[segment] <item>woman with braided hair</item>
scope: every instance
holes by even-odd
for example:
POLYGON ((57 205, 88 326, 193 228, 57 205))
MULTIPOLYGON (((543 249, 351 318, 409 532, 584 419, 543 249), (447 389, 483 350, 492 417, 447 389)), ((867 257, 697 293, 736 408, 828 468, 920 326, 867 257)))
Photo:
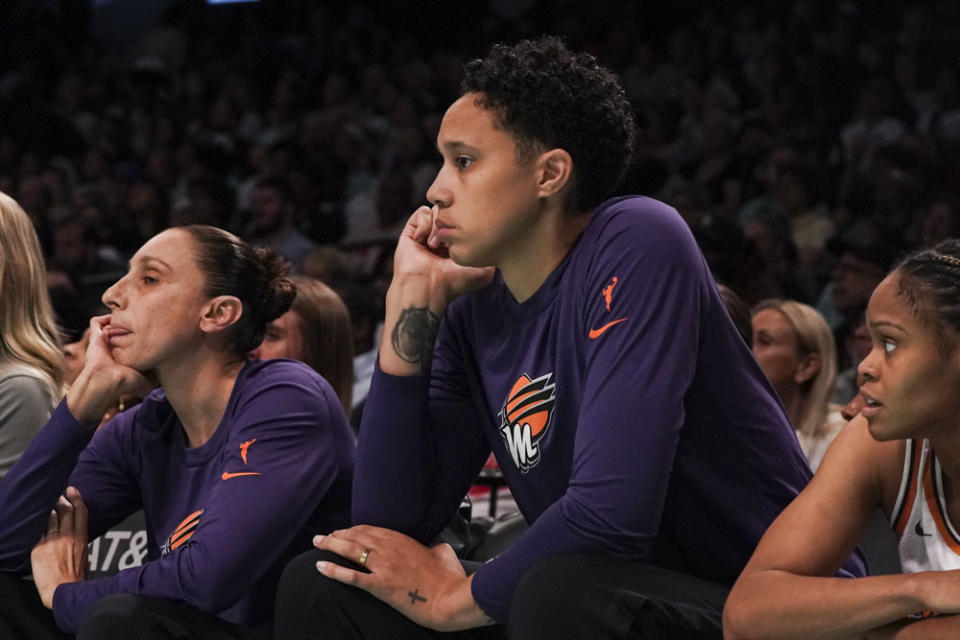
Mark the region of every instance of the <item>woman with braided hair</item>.
POLYGON ((230 233, 207 225, 171 228, 150 239, 131 259, 128 273, 102 295, 110 314, 92 318, 85 363, 63 400, 0 485, 0 637, 7 638, 210 638, 239 639, 270 637, 277 579, 288 559, 308 548, 313 535, 347 525, 355 443, 336 394, 323 378, 303 363, 281 360, 257 362, 246 357, 263 339, 266 325, 288 310, 296 292, 284 260, 267 249, 254 249, 230 233), (144 510, 147 533, 144 562, 106 578, 87 580, 83 571, 87 543, 138 509, 144 510), (106 410, 128 393, 146 399, 97 428, 106 410), (18 579, 30 571, 33 583, 18 579))
POLYGON ((873 292, 866 312, 873 349, 859 366, 863 409, 835 439, 811 483, 768 529, 728 598, 724 613, 725 638, 925 638, 957 638, 960 628, 960 532, 960 467, 960 240, 948 240, 904 258, 873 292), (899 553, 904 574, 848 579, 829 578, 850 553, 877 507, 884 511, 899 540, 899 553))

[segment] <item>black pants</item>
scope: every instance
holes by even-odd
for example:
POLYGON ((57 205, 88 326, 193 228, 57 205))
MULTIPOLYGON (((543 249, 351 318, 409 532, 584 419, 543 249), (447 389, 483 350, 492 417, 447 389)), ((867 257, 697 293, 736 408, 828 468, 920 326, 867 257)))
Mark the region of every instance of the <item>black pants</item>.
POLYGON ((333 581, 317 573, 315 563, 321 559, 344 562, 327 553, 315 550, 296 557, 286 568, 278 588, 276 640, 351 640, 455 638, 461 640, 512 638, 517 640, 610 639, 649 640, 721 640, 721 616, 728 588, 657 567, 593 554, 560 555, 544 560, 524 575, 513 597, 508 628, 496 626, 443 635, 420 627, 362 590, 333 581))
MULTIPOLYGON (((173 601, 132 594, 115 594, 98 601, 87 612, 76 637, 80 640, 111 640, 120 638, 134 640, 266 640, 270 635, 269 631, 254 631, 224 621, 209 613, 173 601)), ((51 612, 43 606, 32 582, 0 574, 0 637, 4 640, 68 640, 74 636, 58 631, 51 612)))

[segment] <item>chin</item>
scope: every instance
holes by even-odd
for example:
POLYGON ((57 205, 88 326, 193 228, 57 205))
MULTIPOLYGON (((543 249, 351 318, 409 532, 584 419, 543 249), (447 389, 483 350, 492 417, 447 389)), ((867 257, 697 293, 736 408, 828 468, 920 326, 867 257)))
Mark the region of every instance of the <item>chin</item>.
POLYGON ((448 249, 450 259, 459 266, 466 267, 472 267, 481 268, 490 266, 494 266, 491 260, 486 259, 482 256, 475 255, 465 251, 457 249, 455 245, 448 249))
POLYGON ((899 433, 884 426, 881 420, 879 423, 876 419, 867 419, 868 429, 873 439, 879 442, 883 442, 901 439, 906 439, 912 437, 910 434, 899 433))

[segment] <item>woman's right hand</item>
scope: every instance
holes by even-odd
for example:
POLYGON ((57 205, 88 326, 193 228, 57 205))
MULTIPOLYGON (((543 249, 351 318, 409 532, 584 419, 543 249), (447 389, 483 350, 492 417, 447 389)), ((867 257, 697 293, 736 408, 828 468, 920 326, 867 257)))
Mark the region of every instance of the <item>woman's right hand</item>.
POLYGON ((117 363, 110 352, 109 333, 110 315, 93 317, 90 322, 90 338, 86 353, 86 364, 67 392, 67 405, 74 417, 85 424, 96 425, 111 406, 115 405, 121 395, 145 396, 154 386, 145 376, 135 369, 117 363))
POLYGON ((439 208, 422 206, 411 215, 400 236, 394 256, 394 281, 417 279, 425 281, 431 307, 444 306, 455 297, 481 288, 490 283, 494 274, 494 267, 469 267, 456 264, 449 256, 447 249, 436 236, 436 218, 439 208))

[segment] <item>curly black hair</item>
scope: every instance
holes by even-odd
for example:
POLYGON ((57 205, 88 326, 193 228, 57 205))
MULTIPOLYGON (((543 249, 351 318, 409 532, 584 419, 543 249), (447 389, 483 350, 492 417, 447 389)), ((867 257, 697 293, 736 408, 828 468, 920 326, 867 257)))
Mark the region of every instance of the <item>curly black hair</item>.
POLYGON ((631 107, 616 76, 598 64, 590 54, 571 52, 559 38, 548 36, 533 40, 525 40, 513 45, 495 45, 487 57, 467 63, 461 89, 464 94, 481 93, 479 104, 493 113, 498 125, 515 136, 520 160, 529 159, 537 149, 563 148, 570 154, 574 164, 572 209, 578 213, 591 210, 616 188, 624 175, 633 150, 635 126, 631 107))

